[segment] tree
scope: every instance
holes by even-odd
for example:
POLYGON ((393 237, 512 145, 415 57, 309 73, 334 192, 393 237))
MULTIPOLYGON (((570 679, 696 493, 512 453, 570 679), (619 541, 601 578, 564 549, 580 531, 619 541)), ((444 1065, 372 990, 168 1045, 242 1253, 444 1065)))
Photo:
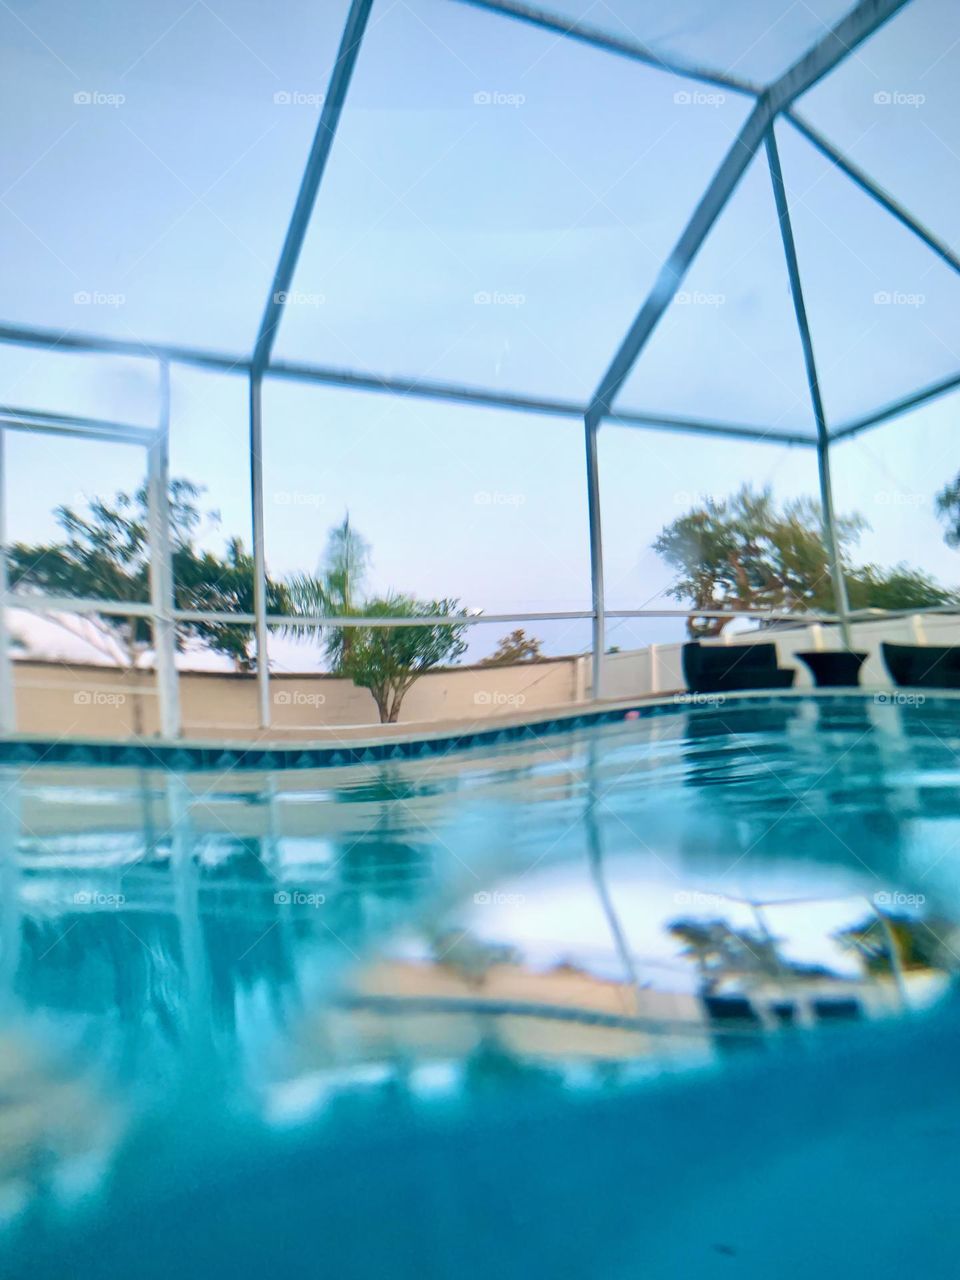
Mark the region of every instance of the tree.
MULTIPOLYGON (((833 612, 835 607, 828 552, 824 541, 819 503, 806 498, 790 500, 778 509, 768 488, 758 492, 747 485, 726 499, 705 498, 702 503, 663 528, 652 547, 679 574, 668 592, 675 599, 693 603, 687 630, 692 637, 718 636, 729 619, 703 618, 701 611, 769 610, 787 612, 833 612)), ((836 518, 835 527, 849 600, 853 608, 915 608, 948 603, 957 597, 923 572, 902 563, 888 570, 875 565, 853 566, 849 557, 867 523, 857 515, 836 518)))
POLYGON ((703 993, 712 993, 723 979, 732 977, 760 982, 777 979, 836 978, 835 974, 824 966, 789 960, 780 953, 778 940, 762 930, 733 926, 723 919, 702 920, 685 918, 672 921, 667 926, 669 932, 684 944, 681 954, 696 964, 703 993))
MULTIPOLYGON (((329 530, 325 549, 315 574, 293 575, 287 584, 294 612, 307 616, 349 616, 363 611, 360 599, 370 562, 370 545, 352 525, 347 511, 342 522, 329 530)), ((328 658, 332 657, 331 647, 339 654, 344 647, 348 650, 353 640, 348 636, 333 640, 328 636, 326 645, 328 658)), ((290 627, 287 633, 301 639, 306 638, 307 632, 303 627, 290 627)))
MULTIPOLYGON (((458 658, 466 649, 463 623, 429 624, 396 627, 327 627, 323 639, 324 652, 332 673, 350 678, 359 686, 369 689, 378 707, 381 723, 396 723, 404 696, 415 681, 427 670, 458 658)), ((348 512, 341 523, 329 531, 325 550, 315 575, 297 575, 287 581, 295 613, 301 616, 420 617, 440 616, 463 617, 456 600, 421 601, 396 592, 366 600, 361 596, 370 560, 370 545, 351 524, 348 512)), ((316 632, 294 621, 285 630, 297 640, 315 636, 316 632)))
MULTIPOLYGON (((350 678, 359 686, 369 689, 377 705, 381 723, 396 723, 404 696, 419 677, 432 668, 457 659, 465 650, 464 625, 452 622, 390 627, 353 627, 332 629, 327 644, 334 671, 350 678)), ((396 593, 367 601, 362 608, 365 617, 425 618, 437 616, 464 617, 456 600, 422 601, 396 593)))
MULTIPOLYGON (((246 550, 241 539, 234 537, 228 541, 225 556, 221 559, 207 551, 201 552, 192 547, 175 550, 173 558, 176 604, 179 609, 226 613, 253 613, 255 608, 254 595, 255 568, 253 557, 246 550)), ((195 636, 210 648, 231 658, 238 672, 252 672, 257 665, 251 650, 254 637, 249 624, 196 621, 179 626, 180 637, 195 636)), ((295 608, 286 584, 273 580, 268 574, 266 581, 266 609, 269 614, 291 614, 295 608)))
POLYGON ((855 610, 870 608, 889 610, 914 609, 952 603, 958 600, 958 594, 943 587, 922 571, 902 562, 889 568, 881 569, 874 565, 861 566, 844 573, 850 607, 855 610))
POLYGON ((945 921, 930 921, 899 914, 889 914, 881 921, 877 916, 870 916, 856 924, 837 932, 834 936, 839 942, 855 951, 867 975, 875 977, 894 973, 895 961, 903 971, 920 971, 932 969, 952 970, 950 947, 941 939, 952 936, 951 926, 945 921), (896 947, 896 956, 891 954, 892 947, 896 947))
MULTIPOLYGON (((8 573, 11 586, 50 594, 136 604, 150 603, 150 548, 146 487, 133 494, 118 492, 112 500, 89 499, 86 512, 62 505, 54 514, 64 537, 48 544, 15 543, 8 551, 8 573)), ((195 535, 202 518, 197 502, 204 490, 186 479, 173 479, 169 489, 169 517, 175 602, 177 609, 222 612, 253 611, 254 566, 240 539, 230 539, 224 558, 195 546, 195 535)), ((133 613, 127 616, 96 612, 81 617, 66 610, 51 617, 60 626, 93 645, 124 668, 133 669, 153 644, 151 620, 133 613)), ((192 636, 232 659, 239 670, 251 669, 252 629, 243 624, 180 621, 175 632, 179 648, 192 636)), ((267 579, 267 602, 269 611, 290 612, 286 587, 267 579)), ((209 512, 208 517, 218 521, 218 513, 209 512)))
POLYGON ((494 654, 482 661, 481 665, 508 665, 522 662, 539 660, 542 656, 542 642, 534 637, 527 637, 523 629, 517 629, 498 641, 498 647, 494 654))
POLYGON ((935 496, 935 507, 938 517, 948 526, 943 538, 949 547, 956 549, 960 548, 960 473, 950 482, 935 496))

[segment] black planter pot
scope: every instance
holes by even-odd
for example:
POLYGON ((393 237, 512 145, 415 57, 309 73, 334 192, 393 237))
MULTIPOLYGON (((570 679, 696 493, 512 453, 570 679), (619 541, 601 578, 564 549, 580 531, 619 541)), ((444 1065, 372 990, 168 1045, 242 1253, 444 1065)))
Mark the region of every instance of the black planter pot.
POLYGON ((881 642, 881 649, 884 662, 895 684, 902 687, 917 687, 939 689, 960 689, 960 646, 941 647, 931 646, 903 645, 881 642))
POLYGON ((850 687, 859 685, 860 670, 868 655, 865 651, 812 651, 800 652, 795 655, 811 670, 816 687, 850 687))

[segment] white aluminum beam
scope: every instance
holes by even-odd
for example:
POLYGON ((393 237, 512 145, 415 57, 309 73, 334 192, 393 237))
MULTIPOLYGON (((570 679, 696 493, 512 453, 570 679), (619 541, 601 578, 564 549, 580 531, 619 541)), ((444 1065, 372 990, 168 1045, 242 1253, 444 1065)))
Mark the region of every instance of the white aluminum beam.
POLYGON ((160 425, 147 452, 147 470, 149 573, 152 615, 151 624, 155 661, 161 736, 167 739, 177 738, 181 730, 178 675, 175 660, 176 648, 175 597, 170 518, 169 484, 170 374, 168 363, 162 361, 160 371, 160 425))

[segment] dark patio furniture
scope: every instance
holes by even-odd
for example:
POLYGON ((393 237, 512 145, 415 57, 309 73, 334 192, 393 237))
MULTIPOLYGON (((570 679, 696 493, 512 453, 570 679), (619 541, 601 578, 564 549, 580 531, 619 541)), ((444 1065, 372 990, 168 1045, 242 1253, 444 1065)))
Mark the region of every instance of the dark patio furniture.
POLYGON ((960 647, 953 646, 945 647, 905 645, 882 642, 881 649, 884 662, 893 681, 897 686, 908 687, 950 689, 960 689, 960 647))
POLYGON ((859 685, 861 667, 868 657, 867 652, 842 650, 832 651, 819 650, 799 652, 796 655, 810 670, 817 687, 847 687, 859 685))
POLYGON ((695 693, 721 693, 748 690, 791 688, 795 678, 795 670, 778 667, 776 644, 762 643, 743 645, 703 645, 696 640, 683 645, 682 660, 684 677, 689 691, 695 693))
POLYGON ((838 998, 822 997, 811 1000, 811 1008, 817 1023, 830 1022, 845 1022, 859 1020, 863 1015, 863 1009, 860 1001, 855 998, 838 998))

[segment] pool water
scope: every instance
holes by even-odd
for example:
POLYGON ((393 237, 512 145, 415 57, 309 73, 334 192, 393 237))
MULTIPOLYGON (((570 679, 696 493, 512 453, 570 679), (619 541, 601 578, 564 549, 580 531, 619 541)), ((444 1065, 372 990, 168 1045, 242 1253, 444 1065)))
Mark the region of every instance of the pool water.
POLYGON ((423 1276, 665 1277, 956 1274, 959 1239, 953 1185, 960 1149, 955 972, 960 965, 960 701, 943 696, 724 698, 503 746, 439 753, 427 759, 310 770, 4 767, 0 921, 0 1216, 4 1277, 423 1276))

